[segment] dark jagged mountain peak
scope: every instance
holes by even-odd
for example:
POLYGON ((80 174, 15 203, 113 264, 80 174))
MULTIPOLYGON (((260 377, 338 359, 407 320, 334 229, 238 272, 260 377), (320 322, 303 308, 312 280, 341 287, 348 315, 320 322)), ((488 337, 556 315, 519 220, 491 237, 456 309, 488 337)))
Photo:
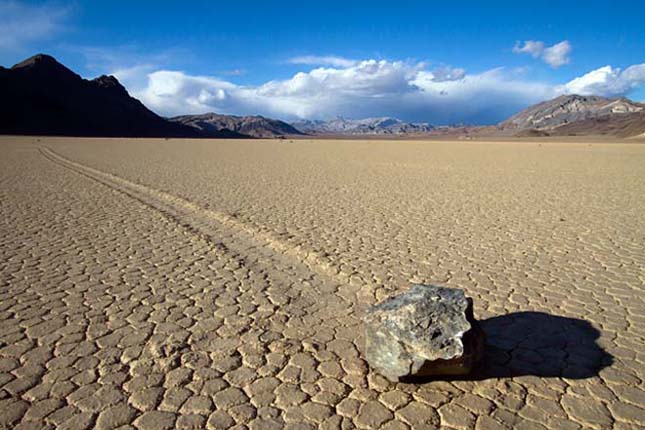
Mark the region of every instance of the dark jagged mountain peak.
POLYGON ((59 62, 54 57, 44 54, 37 54, 11 67, 9 71, 15 74, 44 80, 45 78, 51 82, 57 82, 64 81, 66 82, 83 79, 80 76, 59 62))
POLYGON ((127 91, 114 76, 104 75, 92 80, 86 80, 46 54, 38 54, 15 65, 10 69, 0 68, 0 134, 47 135, 126 137, 246 137, 241 134, 226 130, 207 132, 166 120, 148 109, 138 100, 130 96, 127 91))
POLYGON ((92 81, 97 83, 99 86, 106 87, 111 87, 124 88, 120 83, 117 78, 111 75, 102 75, 98 77, 92 80, 92 81))
POLYGON ((45 54, 39 53, 20 62, 14 65, 11 69, 17 69, 32 68, 36 67, 41 68, 49 68, 50 70, 53 68, 62 68, 68 70, 53 57, 49 55, 45 54))
POLYGON ((117 78, 111 75, 101 75, 101 76, 90 81, 94 83, 99 87, 108 89, 116 93, 120 93, 129 96, 125 88, 117 79, 117 78))

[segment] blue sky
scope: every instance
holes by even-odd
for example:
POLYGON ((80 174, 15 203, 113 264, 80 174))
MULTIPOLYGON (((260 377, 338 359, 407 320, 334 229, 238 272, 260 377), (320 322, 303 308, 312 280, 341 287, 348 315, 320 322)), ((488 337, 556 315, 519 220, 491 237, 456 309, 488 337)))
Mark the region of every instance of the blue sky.
POLYGON ((262 114, 284 119, 383 116, 435 123, 493 123, 532 103, 568 92, 609 96, 627 96, 645 102, 645 1, 623 1, 615 4, 594 1, 542 2, 531 9, 516 2, 459 2, 454 4, 424 1, 370 2, 331 1, 319 2, 199 2, 91 1, 24 2, 0 0, 0 63, 7 67, 39 51, 51 54, 86 78, 114 73, 130 92, 159 114, 170 115, 211 111, 238 114, 262 114))

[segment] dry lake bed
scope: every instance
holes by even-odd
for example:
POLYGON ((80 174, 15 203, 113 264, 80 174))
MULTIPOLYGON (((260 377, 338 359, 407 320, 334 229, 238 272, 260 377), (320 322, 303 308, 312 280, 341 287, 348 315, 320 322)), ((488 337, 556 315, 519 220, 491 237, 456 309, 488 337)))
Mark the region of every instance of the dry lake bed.
POLYGON ((268 429, 631 429, 644 428, 645 411, 645 145, 613 142, 455 142, 295 140, 174 140, 1 137, 0 152, 0 428, 33 429, 135 428, 152 430, 205 428, 268 429), (416 282, 463 288, 475 302, 475 311, 487 334, 487 362, 469 378, 410 384, 389 382, 369 369, 362 357, 362 311, 368 306, 416 282))

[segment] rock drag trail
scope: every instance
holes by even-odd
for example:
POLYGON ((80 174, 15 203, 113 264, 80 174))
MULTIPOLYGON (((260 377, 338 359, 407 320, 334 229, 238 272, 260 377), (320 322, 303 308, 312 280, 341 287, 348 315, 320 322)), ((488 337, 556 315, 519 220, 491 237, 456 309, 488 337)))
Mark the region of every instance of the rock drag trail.
MULTIPOLYGON (((172 145, 185 145, 182 151, 194 151, 196 165, 206 143, 156 141, 160 149, 145 160, 137 150, 149 151, 148 142, 131 141, 129 150, 119 140, 94 142, 65 139, 2 138, 1 144, 0 205, 0 428, 124 428, 351 429, 640 428, 643 418, 643 356, 637 346, 642 343, 642 272, 624 281, 565 293, 549 283, 538 296, 520 282, 502 288, 500 279, 491 284, 474 271, 464 286, 476 301, 476 310, 489 334, 489 362, 471 379, 416 384, 391 383, 369 370, 361 357, 361 307, 407 284, 393 279, 425 278, 408 270, 396 241, 392 242, 394 261, 379 264, 394 275, 388 278, 377 274, 383 242, 364 252, 369 259, 357 263, 353 253, 311 242, 316 236, 332 241, 339 234, 317 210, 330 207, 325 198, 337 199, 333 210, 353 217, 340 183, 320 184, 327 194, 316 195, 320 206, 299 212, 281 203, 280 196, 298 197, 298 186, 282 187, 291 179, 278 168, 263 168, 254 146, 216 146, 210 160, 224 177, 211 183, 209 199, 200 198, 192 181, 206 182, 207 173, 182 169, 158 157, 173 158, 172 145), (228 151, 242 151, 247 164, 231 167, 254 177, 270 178, 265 184, 273 205, 254 193, 226 166, 238 156, 228 151), (234 197, 258 212, 251 214, 235 207, 234 197), (307 227, 309 213, 314 221, 306 235, 297 229, 307 227), (284 230, 282 222, 298 227, 284 230)), ((286 162, 308 166, 299 146, 262 141, 292 154, 286 162)), ((629 258, 643 250, 615 239, 616 256, 629 269, 629 258)), ((400 217, 374 235, 409 235, 400 217)), ((323 160, 325 175, 343 179, 342 166, 323 160)), ((463 282, 455 270, 433 276, 449 284, 463 282)), ((594 257, 602 264, 604 241, 581 257, 594 257)), ((643 186, 641 177, 628 176, 629 186, 643 186)), ((569 273, 555 262, 550 273, 569 273)), ((586 263, 574 252, 569 264, 586 263)), ((586 266, 578 270, 590 279, 594 276, 586 266)), ((358 172, 372 176, 373 164, 358 172)), ((510 274, 517 267, 500 260, 510 274)), ((366 222, 381 223, 367 211, 366 222)), ((373 189, 363 188, 367 199, 373 189)))
MULTIPOLYGON (((234 247, 239 244, 257 243, 251 248, 260 247, 265 247, 279 254, 284 254, 291 257, 314 272, 333 278, 339 275, 340 271, 332 271, 328 264, 323 261, 314 252, 303 252, 299 248, 282 242, 266 232, 266 228, 258 229, 238 221, 234 218, 223 213, 201 207, 184 199, 143 185, 134 183, 125 179, 72 161, 61 156, 48 148, 41 148, 40 152, 46 158, 62 166, 93 179, 115 190, 119 191, 160 212, 176 222, 200 235, 217 238, 223 236, 228 237, 227 242, 234 247)), ((335 282, 345 283, 349 278, 339 279, 335 282)), ((242 248, 244 252, 250 248, 242 248)))

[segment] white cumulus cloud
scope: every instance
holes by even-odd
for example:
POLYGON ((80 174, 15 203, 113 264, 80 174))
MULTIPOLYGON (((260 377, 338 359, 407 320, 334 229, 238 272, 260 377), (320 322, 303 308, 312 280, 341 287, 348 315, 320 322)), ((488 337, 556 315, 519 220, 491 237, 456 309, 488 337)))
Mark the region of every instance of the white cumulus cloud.
POLYGON ((544 49, 542 56, 543 60, 554 68, 557 68, 570 62, 569 55, 572 49, 571 44, 567 41, 562 41, 550 47, 544 49))
MULTIPOLYGON (((201 113, 216 109, 210 109, 226 105, 228 91, 237 91, 237 86, 231 83, 211 77, 201 76, 191 76, 178 71, 160 70, 147 74, 147 81, 142 90, 134 90, 134 94, 139 98, 149 107, 163 114, 201 113)), ((122 75, 127 85, 134 77, 126 75, 122 75)))
POLYGON ((642 85, 645 84, 645 63, 631 66, 623 70, 608 65, 594 70, 572 80, 559 88, 559 91, 570 94, 593 95, 597 95, 609 97, 621 96, 642 85))
POLYGON ((544 50, 544 43, 540 41, 527 40, 521 46, 520 42, 516 42, 516 43, 513 49, 513 53, 526 53, 532 55, 535 59, 541 56, 544 50))
POLYGON ((572 50, 571 43, 565 40, 548 47, 546 47, 543 41, 526 40, 521 45, 518 41, 513 48, 513 52, 517 54, 528 54, 535 58, 541 58, 546 63, 554 68, 558 68, 570 62, 570 58, 569 56, 572 50))
POLYGON ((411 121, 426 121, 436 124, 465 123, 494 123, 531 104, 565 94, 573 93, 609 96, 625 95, 645 82, 645 64, 634 65, 623 70, 606 66, 595 70, 562 84, 554 84, 532 80, 523 73, 503 68, 497 68, 478 73, 468 73, 463 69, 447 66, 430 68, 424 63, 367 59, 348 66, 320 67, 297 73, 287 79, 268 81, 258 85, 239 85, 224 79, 211 76, 198 76, 175 70, 163 70, 138 67, 117 71, 117 76, 132 93, 151 109, 165 116, 211 112, 245 115, 258 114, 289 120, 300 118, 323 119, 340 115, 349 118, 392 116, 411 121))
POLYGON ((519 80, 516 75, 501 68, 475 74, 467 74, 463 69, 444 66, 432 69, 421 63, 369 59, 344 67, 319 67, 309 71, 296 73, 290 79, 269 81, 257 86, 243 86, 213 77, 191 75, 180 71, 160 70, 147 74, 145 86, 135 85, 142 81, 127 74, 122 75, 126 86, 150 108, 164 115, 174 115, 212 111, 233 114, 261 114, 285 119, 308 118, 327 118, 339 115, 351 118, 378 116, 394 116, 409 120, 429 121, 438 124, 460 122, 494 122, 524 106, 555 95, 553 86, 519 80))
POLYGON ((464 68, 455 68, 447 66, 441 66, 436 68, 432 72, 433 80, 438 82, 447 81, 459 80, 464 78, 466 74, 464 68))

